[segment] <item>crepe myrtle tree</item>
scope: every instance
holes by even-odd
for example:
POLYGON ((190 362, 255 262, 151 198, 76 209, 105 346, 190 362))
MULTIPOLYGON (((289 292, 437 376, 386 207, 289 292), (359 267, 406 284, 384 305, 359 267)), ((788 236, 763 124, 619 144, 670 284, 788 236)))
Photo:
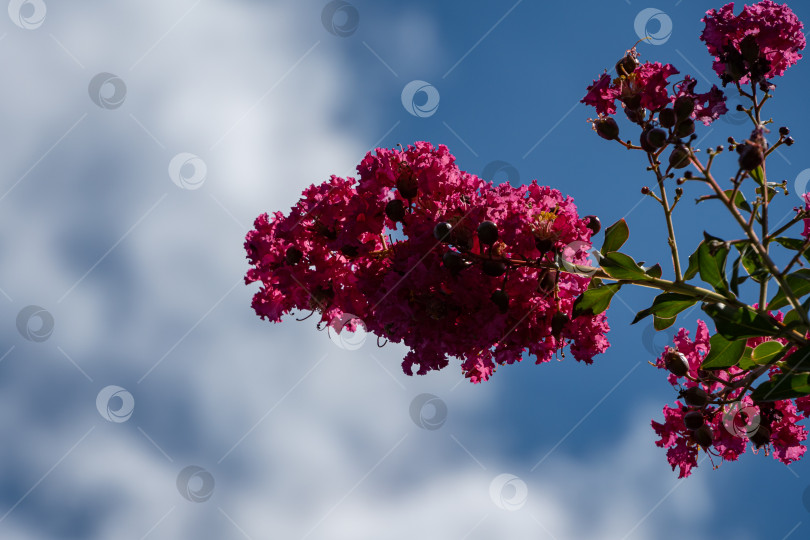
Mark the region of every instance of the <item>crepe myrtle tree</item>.
POLYGON ((409 349, 401 365, 406 375, 446 368, 451 357, 460 359, 463 374, 475 384, 489 379, 497 366, 519 362, 527 352, 539 364, 564 355, 566 346, 576 360, 588 363, 609 347, 606 312, 615 293, 629 284, 659 290, 651 305, 637 313, 634 323, 651 316, 656 331, 670 328, 681 312, 699 304, 709 322, 700 321, 693 339, 683 327, 653 365, 665 371, 678 399, 663 409, 664 421, 651 423, 673 469, 688 477, 701 450, 722 460, 734 460, 750 446, 788 464, 804 455, 807 430, 796 423, 810 415, 810 270, 801 266, 810 259, 810 193, 790 221, 772 231, 768 211, 771 200, 788 186, 767 180, 767 160, 777 148, 794 144, 786 126, 775 130, 763 110, 776 91, 772 81, 800 59, 805 43, 802 24, 788 6, 764 0, 733 14, 733 3, 706 13, 702 35, 722 85, 697 92, 697 81, 669 64, 640 61, 635 45, 618 58, 614 77, 606 72, 593 81, 582 101, 597 111, 589 122, 600 137, 639 154, 656 181, 640 190, 663 208, 674 279, 664 279, 661 265, 645 266, 620 250, 630 235, 625 219, 606 228, 601 250, 592 250, 591 239, 602 227, 596 215, 580 217, 572 199, 535 181, 523 186, 495 185, 459 169, 447 147, 426 142, 368 153, 357 168, 357 178, 336 177, 309 187, 289 213, 260 214, 244 243, 250 263, 245 283, 261 282, 252 304, 259 317, 277 322, 293 309, 319 315, 318 327, 351 332, 361 325, 383 342, 404 343, 409 349), (673 214, 687 187, 695 191, 698 203, 724 207, 742 230, 741 239, 725 240, 707 232, 694 253, 683 259, 677 246, 673 214), (753 123, 750 137, 701 152, 693 146, 699 124, 707 126, 728 112, 725 92, 737 92, 746 104, 738 107, 753 123), (733 161, 737 173, 729 180, 717 180, 713 166, 722 161, 733 161))

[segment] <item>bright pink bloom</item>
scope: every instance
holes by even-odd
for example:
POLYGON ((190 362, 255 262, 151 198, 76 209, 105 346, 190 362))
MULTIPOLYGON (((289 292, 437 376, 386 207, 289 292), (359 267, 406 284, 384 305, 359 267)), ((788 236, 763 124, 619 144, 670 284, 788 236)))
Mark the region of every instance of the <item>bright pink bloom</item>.
POLYGON ((806 45, 805 37, 802 31, 803 25, 792 10, 786 5, 780 5, 770 0, 762 0, 756 4, 744 7, 739 15, 734 16, 734 2, 730 3, 718 10, 709 10, 703 20, 705 27, 700 39, 705 42, 709 51, 715 58, 713 66, 718 75, 727 83, 737 80, 743 85, 753 76, 755 80, 783 75, 786 69, 802 58, 800 52, 806 45))
MULTIPOLYGON (((664 406, 664 423, 653 421, 652 426, 659 438, 655 445, 668 449, 667 458, 673 470, 679 466, 679 477, 688 476, 697 464, 697 456, 701 448, 694 430, 688 429, 684 419, 687 413, 699 412, 704 424, 711 429, 712 438, 709 447, 703 449, 727 461, 735 461, 746 449, 750 437, 758 433, 758 437, 751 441, 752 447, 755 441, 776 459, 786 464, 800 459, 806 450, 803 443, 807 438, 807 430, 796 423, 805 418, 810 409, 810 398, 803 398, 765 403, 754 404, 749 395, 742 396, 742 385, 725 395, 725 400, 738 401, 736 406, 719 406, 710 403, 703 407, 689 407, 677 400, 674 407, 664 406)), ((711 396, 727 387, 721 382, 695 382, 700 376, 699 369, 710 349, 708 326, 702 321, 698 321, 698 327, 694 341, 689 339, 689 332, 681 327, 674 339, 675 348, 669 348, 657 360, 657 368, 666 369, 666 356, 673 349, 687 357, 689 379, 669 372, 668 381, 683 392, 699 386, 711 396)), ((724 382, 739 381, 746 373, 736 366, 725 370, 713 370, 712 374, 724 382)), ((753 348, 771 338, 764 337, 747 339, 746 346, 753 348)), ((773 318, 782 321, 783 315, 778 312, 773 318)), ((772 375, 780 372, 775 367, 770 370, 772 375)), ((779 343, 788 343, 783 339, 779 339, 779 343)))
MULTIPOLYGON (((803 220, 804 227, 803 234, 804 238, 810 237, 810 217, 808 217, 803 220)), ((801 195, 804 199, 805 203, 805 212, 808 212, 807 216, 810 216, 810 192, 801 195)))
POLYGON ((334 177, 322 185, 309 187, 287 217, 280 213, 259 216, 244 243, 251 266, 245 282, 261 281, 262 286, 252 301, 258 316, 277 322, 292 309, 318 311, 321 322, 340 330, 347 321, 349 330, 358 319, 382 340, 405 344, 411 349, 401 364, 406 374, 422 374, 448 366, 450 356, 461 359, 463 373, 475 383, 489 378, 497 365, 519 362, 525 352, 535 356, 537 363, 550 361, 563 346, 570 345, 575 359, 591 363, 593 356, 608 349, 606 315, 576 317, 552 329, 552 318, 558 311, 570 317, 575 299, 587 289, 590 278, 561 272, 555 283, 554 270, 512 264, 506 274, 493 277, 482 270, 483 259, 551 262, 567 245, 571 262, 586 263, 591 234, 587 220, 580 219, 571 198, 535 182, 515 188, 507 184, 495 186, 459 169, 447 148, 420 141, 405 149, 379 149, 366 155, 358 167, 359 181, 334 177), (490 248, 480 244, 476 231, 482 221, 492 221, 498 226, 498 241, 490 248), (447 253, 471 259, 471 266, 454 272, 443 259, 447 253), (452 238, 446 242, 437 242, 432 230, 440 222, 453 224, 452 238), (505 292, 509 304, 500 305, 491 298, 498 289, 505 292), (402 215, 386 210, 394 200, 402 215))
POLYGON ((581 102, 595 107, 598 114, 607 115, 615 114, 616 110, 615 100, 618 96, 618 91, 611 83, 611 77, 605 72, 587 88, 587 93, 581 102))
POLYGON ((728 111, 726 104, 726 98, 723 92, 714 84, 709 92, 699 94, 694 92, 697 81, 687 74, 683 81, 676 85, 676 93, 672 98, 673 103, 678 97, 685 96, 691 97, 695 103, 695 109, 691 117, 704 123, 704 125, 708 125, 713 121, 717 119, 728 111))

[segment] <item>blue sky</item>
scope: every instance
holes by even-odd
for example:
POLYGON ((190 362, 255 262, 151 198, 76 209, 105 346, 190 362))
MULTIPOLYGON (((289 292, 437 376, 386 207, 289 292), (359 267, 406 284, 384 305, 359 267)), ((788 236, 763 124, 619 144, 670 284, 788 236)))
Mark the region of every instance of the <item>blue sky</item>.
MULTIPOLYGON (((468 385, 454 364, 439 374, 410 378, 401 374, 402 347, 334 343, 310 321, 270 325, 252 314, 242 241, 256 214, 289 209, 305 186, 326 180, 330 174, 349 175, 368 149, 425 140, 449 145, 462 169, 514 183, 538 180, 573 196, 582 214, 598 214, 605 226, 625 216, 632 232, 626 250, 640 260, 668 262, 660 207, 638 193, 650 181, 639 156, 597 138, 585 121, 595 113, 578 102, 588 85, 638 39, 635 21, 647 7, 659 10, 643 27, 661 43, 638 45, 643 60, 668 62, 699 79, 699 91, 717 82, 699 37, 702 13, 720 3, 665 0, 653 5, 628 0, 563 2, 350 2, 324 18, 325 1, 265 2, 202 0, 59 4, 46 2, 11 2, 9 18, 0 19, 0 54, 7 74, 0 86, 4 164, 0 188, 0 307, 5 326, 0 351, 0 537, 13 539, 236 538, 545 538, 549 539, 735 537, 741 540, 806 537, 810 513, 801 498, 810 485, 810 470, 804 461, 789 467, 750 452, 714 471, 706 459, 688 480, 677 481, 648 423, 676 393, 648 362, 670 337, 628 322, 653 299, 649 291, 623 289, 609 312, 611 349, 590 367, 572 361, 506 366, 483 385, 468 385), (429 84, 439 106, 416 116, 403 107, 403 89, 414 80, 429 84), (430 425, 433 411, 448 411, 430 425)), ((784 76, 767 111, 778 125, 789 124, 797 144, 769 160, 769 179, 802 184, 808 135, 806 89, 810 66, 802 61, 784 76)), ((691 204, 701 188, 691 186, 675 217, 682 253, 689 254, 705 229, 719 236, 737 235, 717 207, 691 204)), ((701 148, 746 136, 751 129, 733 116, 698 131, 701 148)), ((780 196, 771 215, 786 217, 800 199, 780 196)), ((792 2, 799 18, 810 22, 810 7, 792 2)), ((678 323, 694 330, 698 309, 678 323)), ((425 94, 409 102, 424 108, 425 94)))

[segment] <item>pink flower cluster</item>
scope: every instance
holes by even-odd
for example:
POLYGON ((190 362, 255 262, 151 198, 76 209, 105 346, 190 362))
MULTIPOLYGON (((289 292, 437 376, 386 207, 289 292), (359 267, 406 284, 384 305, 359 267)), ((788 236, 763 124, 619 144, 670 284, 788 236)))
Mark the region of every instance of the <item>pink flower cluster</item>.
POLYGON ((259 215, 244 242, 250 264, 245 283, 262 283, 252 302, 258 316, 277 322, 292 309, 318 311, 321 323, 350 330, 360 323, 380 338, 410 347, 402 365, 406 374, 422 374, 448 366, 448 357, 460 358, 464 374, 474 382, 487 380, 498 365, 517 363, 525 351, 536 357, 537 363, 547 362, 568 343, 575 358, 589 363, 609 346, 605 334, 609 329, 605 315, 571 317, 573 302, 589 285, 590 278, 548 269, 560 253, 573 263, 586 264, 595 217, 580 219, 571 198, 536 182, 516 188, 504 183, 496 186, 459 169, 447 148, 420 141, 405 149, 383 149, 367 154, 357 168, 359 179, 332 177, 328 182, 308 188, 289 214, 259 215))
POLYGON ((753 5, 744 7, 739 15, 734 16, 734 2, 730 3, 717 10, 709 10, 703 20, 705 27, 700 39, 705 42, 709 51, 715 58, 713 66, 718 75, 726 82, 739 81, 742 85, 753 78, 755 82, 783 75, 786 69, 797 62, 801 57, 800 51, 806 46, 806 40, 802 31, 803 25, 792 10, 786 5, 780 5, 770 0, 763 0, 753 5))
MULTIPOLYGON (((696 80, 687 75, 682 81, 675 83, 675 91, 670 94, 668 78, 680 72, 670 64, 664 64, 647 62, 634 67, 632 72, 612 79, 608 73, 604 73, 587 88, 587 94, 580 102, 593 106, 601 117, 615 114, 617 110, 616 100, 619 101, 632 121, 638 122, 640 109, 653 113, 660 111, 682 96, 690 97, 694 103, 694 109, 691 114, 691 118, 699 120, 708 125, 727 111, 724 93, 715 86, 707 93, 698 93, 694 91, 696 80)), ((636 52, 631 49, 625 57, 635 61, 636 52)))
MULTIPOLYGON (((756 449, 763 448, 777 460, 789 464, 801 458, 806 449, 803 443, 807 438, 807 429, 796 424, 810 415, 810 397, 755 404, 748 395, 743 395, 744 387, 730 388, 725 383, 739 382, 748 372, 734 366, 726 370, 712 370, 709 375, 699 368, 710 350, 708 327, 703 321, 699 321, 694 341, 689 339, 689 331, 681 328, 674 339, 674 347, 670 347, 656 360, 659 368, 673 370, 667 361, 673 353, 682 355, 688 365, 688 371, 682 377, 670 372, 667 380, 674 386, 679 386, 681 401, 676 401, 674 407, 664 406, 664 423, 652 421, 652 427, 660 438, 655 445, 667 449, 667 459, 673 470, 679 467, 679 477, 687 477, 696 465, 700 448, 727 461, 734 461, 745 451, 749 440, 756 449), (722 405, 712 404, 713 396, 721 396, 726 403, 722 405)), ((770 338, 752 338, 747 341, 747 347, 755 347, 770 338)), ((773 367, 769 374, 779 373, 779 368, 773 367)), ((779 313, 776 318, 782 320, 779 313)))

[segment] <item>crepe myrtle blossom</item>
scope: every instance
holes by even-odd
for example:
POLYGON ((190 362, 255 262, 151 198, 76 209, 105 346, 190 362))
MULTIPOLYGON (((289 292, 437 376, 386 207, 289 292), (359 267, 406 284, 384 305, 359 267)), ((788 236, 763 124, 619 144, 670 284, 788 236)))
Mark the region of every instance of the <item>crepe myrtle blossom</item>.
MULTIPOLYGON (((755 450, 761 449, 783 463, 789 464, 801 458, 806 450, 807 429, 796 424, 810 414, 810 398, 754 403, 748 395, 742 397, 744 385, 735 387, 733 383, 740 380, 749 373, 735 366, 722 370, 702 371, 700 367, 710 350, 709 333, 706 323, 699 320, 694 340, 690 339, 688 330, 681 328, 674 338, 674 346, 668 347, 657 360, 656 367, 669 371, 668 382, 679 389, 679 399, 673 406, 665 405, 663 410, 664 422, 652 421, 652 426, 659 438, 655 445, 667 449, 666 457, 674 471, 677 466, 680 478, 689 476, 696 465, 700 449, 719 458, 723 461, 734 461, 745 452, 749 442, 755 450), (724 404, 715 403, 721 397, 724 404)), ((753 348, 771 338, 748 338, 746 345, 753 348)), ((780 373, 779 367, 772 367, 769 372, 771 376, 780 373)), ((780 321, 784 318, 780 312, 774 317, 780 321)), ((782 339, 776 339, 784 345, 788 342, 782 339)))
MULTIPOLYGON (((705 93, 695 93, 696 80, 687 74, 681 81, 670 82, 669 78, 680 73, 670 64, 655 62, 637 63, 638 52, 633 47, 617 64, 616 69, 620 76, 613 78, 605 72, 587 88, 587 92, 581 102, 594 107, 598 115, 597 120, 591 120, 597 133, 607 139, 618 137, 618 128, 611 116, 617 112, 616 100, 620 103, 626 115, 632 122, 647 126, 651 123, 659 124, 666 128, 674 127, 678 120, 682 121, 687 118, 700 121, 707 125, 727 112, 724 93, 715 86, 705 93), (673 118, 670 123, 666 118, 667 114, 673 118), (680 119, 676 114, 680 109, 680 119), (659 118, 652 118, 657 113, 659 118)), ((683 136, 691 135, 693 130, 683 136)))
POLYGON ((278 323, 291 309, 318 312, 322 323, 340 331, 361 323, 380 339, 409 346, 402 365, 405 374, 422 374, 448 366, 450 356, 461 360, 462 373, 474 383, 489 379, 496 366, 520 361, 526 351, 539 363, 547 362, 568 344, 575 359, 589 363, 609 346, 605 335, 609 329, 605 314, 571 317, 574 300, 589 287, 590 277, 553 270, 555 258, 562 255, 573 263, 586 264, 591 236, 600 230, 596 216, 579 217, 572 199, 536 182, 514 188, 507 183, 494 185, 459 169, 446 146, 420 142, 406 148, 378 148, 359 163, 357 179, 333 176, 323 184, 310 186, 287 215, 280 212, 259 215, 244 244, 251 267, 244 279, 262 284, 251 304, 259 317, 278 323))
POLYGON ((803 31, 803 25, 792 10, 786 5, 780 5, 770 0, 763 0, 750 6, 744 6, 740 14, 734 16, 734 2, 730 3, 717 10, 710 10, 702 20, 706 24, 700 39, 706 43, 709 53, 715 57, 713 68, 726 85, 730 82, 744 84, 750 81, 757 83, 781 75, 801 58, 800 51, 805 48, 806 40, 803 31))

